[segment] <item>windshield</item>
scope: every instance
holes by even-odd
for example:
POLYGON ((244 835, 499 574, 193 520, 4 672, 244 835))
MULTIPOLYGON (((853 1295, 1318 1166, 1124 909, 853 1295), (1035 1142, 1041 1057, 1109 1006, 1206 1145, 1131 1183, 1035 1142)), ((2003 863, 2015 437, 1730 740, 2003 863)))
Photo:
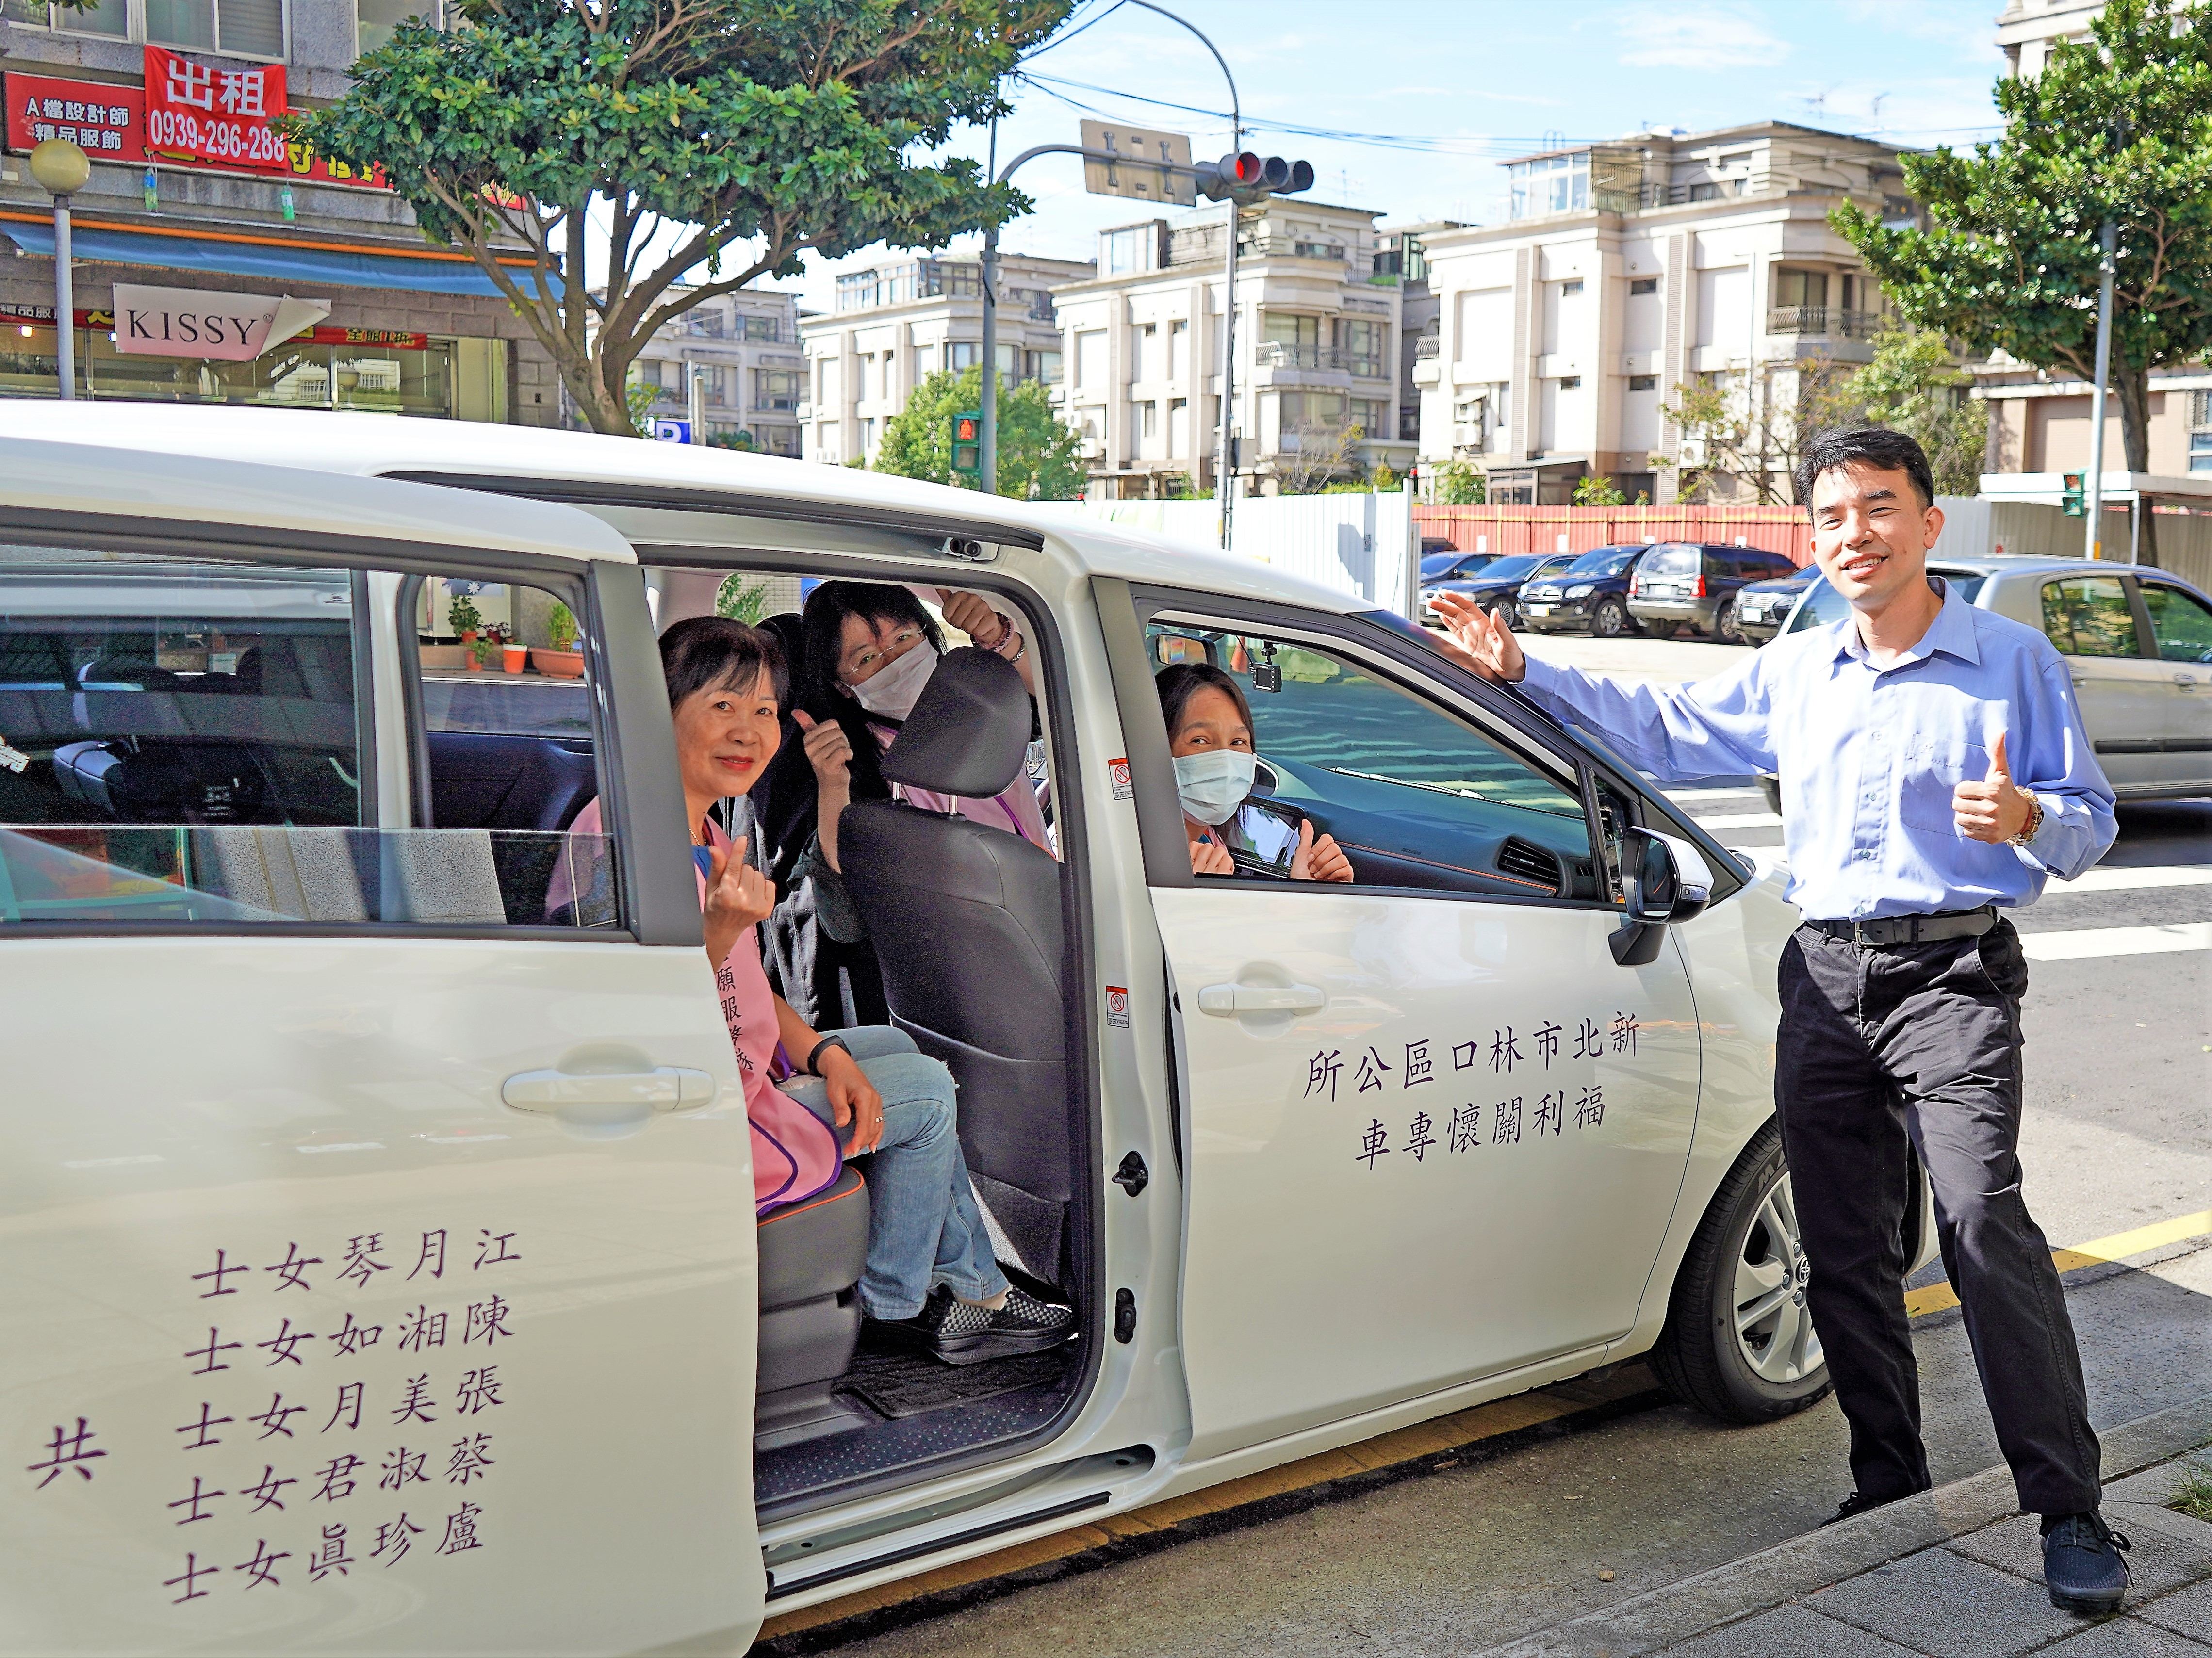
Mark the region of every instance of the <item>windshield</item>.
MULTIPOLYGON (((1850 605, 1822 576, 1814 580, 1796 608, 1784 631, 1796 633, 1842 621, 1849 613, 1850 605)), ((1976 571, 1936 569, 1929 573, 1940 577, 1967 603, 1973 603, 1987 578, 1976 571)))
POLYGON ((1494 560, 1497 555, 1471 554, 1449 550, 1422 556, 1419 566, 1420 576, 1425 579, 1436 579, 1455 574, 1468 574, 1485 567, 1494 560))
POLYGON ((1645 575, 1695 575, 1704 565, 1705 554, 1698 548, 1676 545, 1672 547, 1654 547, 1639 568, 1639 574, 1645 575))
POLYGON ((1535 571, 1543 561, 1542 556, 1521 555, 1498 558, 1479 573, 1486 580, 1492 579, 1507 580, 1523 578, 1535 571))
POLYGON ((1632 548, 1600 548, 1586 552, 1559 574, 1562 578, 1579 576, 1611 577, 1625 572, 1647 550, 1638 546, 1632 548))

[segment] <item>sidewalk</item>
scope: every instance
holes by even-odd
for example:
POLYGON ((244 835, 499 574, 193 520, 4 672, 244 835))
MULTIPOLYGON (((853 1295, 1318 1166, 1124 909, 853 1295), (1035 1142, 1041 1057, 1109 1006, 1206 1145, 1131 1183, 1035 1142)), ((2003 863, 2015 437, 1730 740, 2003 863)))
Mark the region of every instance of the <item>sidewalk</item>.
POLYGON ((1486 1649, 1478 1658, 2002 1658, 2044 1651, 2069 1658, 2184 1658, 2212 1654, 2212 1527, 2164 1506, 2189 1455, 2212 1442, 2212 1394, 2102 1433, 2107 1521, 2132 1539, 2132 1584, 2122 1613, 2102 1620, 2081 1618, 2053 1609, 2041 1587, 2038 1521, 2018 1513, 2011 1475, 2002 1467, 1812 1533, 1573 1621, 1486 1649))

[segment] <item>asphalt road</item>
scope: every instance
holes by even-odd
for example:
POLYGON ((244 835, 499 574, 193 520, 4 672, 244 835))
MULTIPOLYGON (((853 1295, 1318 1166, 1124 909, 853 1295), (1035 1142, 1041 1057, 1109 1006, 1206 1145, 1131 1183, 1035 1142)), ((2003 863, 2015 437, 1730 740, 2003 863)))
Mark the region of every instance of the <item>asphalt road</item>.
MULTIPOLYGON (((1728 1429, 1666 1404, 1474 1464, 1447 1467, 1105 1568, 1049 1570, 945 1604, 921 1603, 905 1625, 835 1645, 835 1630, 819 1631, 805 1649, 869 1655, 1056 1654, 1060 1658, 1231 1654, 1462 1653, 1545 1627, 1765 1548, 1812 1527, 1849 1489, 1843 1421, 1832 1401, 1760 1429, 1728 1429)), ((2028 1102, 2021 1149, 2028 1202, 2054 1246, 2081 1244, 2212 1206, 2212 801, 2122 808, 2120 839, 2093 877, 2016 916, 2032 958, 2026 1021, 2028 1102)), ((2204 1393, 2212 1379, 2212 1248, 2179 1244, 2138 1263, 2073 1274, 2068 1285, 2098 1424, 2116 1424, 2204 1393)), ((1916 1321, 1926 1435, 1939 1485, 1999 1463, 1956 1309, 1916 1321)), ((1656 678, 1698 677, 1741 657, 1725 646, 1562 639, 1538 641, 1539 651, 1602 671, 1656 678)), ((1748 778, 1670 792, 1731 847, 1779 846, 1783 835, 1748 778)))

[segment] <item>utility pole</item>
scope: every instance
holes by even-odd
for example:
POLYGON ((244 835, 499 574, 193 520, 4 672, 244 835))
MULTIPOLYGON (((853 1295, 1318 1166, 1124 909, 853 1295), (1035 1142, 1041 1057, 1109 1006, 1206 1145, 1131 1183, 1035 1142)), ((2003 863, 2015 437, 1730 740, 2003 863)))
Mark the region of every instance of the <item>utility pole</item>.
POLYGON ((2108 218, 2102 225, 2100 271, 2088 470, 2085 482, 2086 531, 2086 557, 2094 561, 2101 556, 2102 491, 2106 416, 2115 268, 2117 225, 2108 218))
MULTIPOLYGON (((997 410, 995 353, 996 336, 996 282, 999 232, 995 221, 985 228, 981 277, 982 289, 981 428, 979 434, 979 488, 986 495, 996 495, 997 410)), ((997 182, 995 157, 997 121, 991 124, 986 174, 997 182)))

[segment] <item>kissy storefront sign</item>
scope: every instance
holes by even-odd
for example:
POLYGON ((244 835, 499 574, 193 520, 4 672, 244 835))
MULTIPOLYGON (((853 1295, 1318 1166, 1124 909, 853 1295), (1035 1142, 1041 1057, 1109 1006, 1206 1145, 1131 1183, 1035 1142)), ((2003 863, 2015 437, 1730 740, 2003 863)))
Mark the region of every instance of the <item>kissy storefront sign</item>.
POLYGON ((310 330, 330 313, 328 301, 118 283, 114 286, 113 340, 117 353, 230 361, 252 361, 271 347, 310 330))

